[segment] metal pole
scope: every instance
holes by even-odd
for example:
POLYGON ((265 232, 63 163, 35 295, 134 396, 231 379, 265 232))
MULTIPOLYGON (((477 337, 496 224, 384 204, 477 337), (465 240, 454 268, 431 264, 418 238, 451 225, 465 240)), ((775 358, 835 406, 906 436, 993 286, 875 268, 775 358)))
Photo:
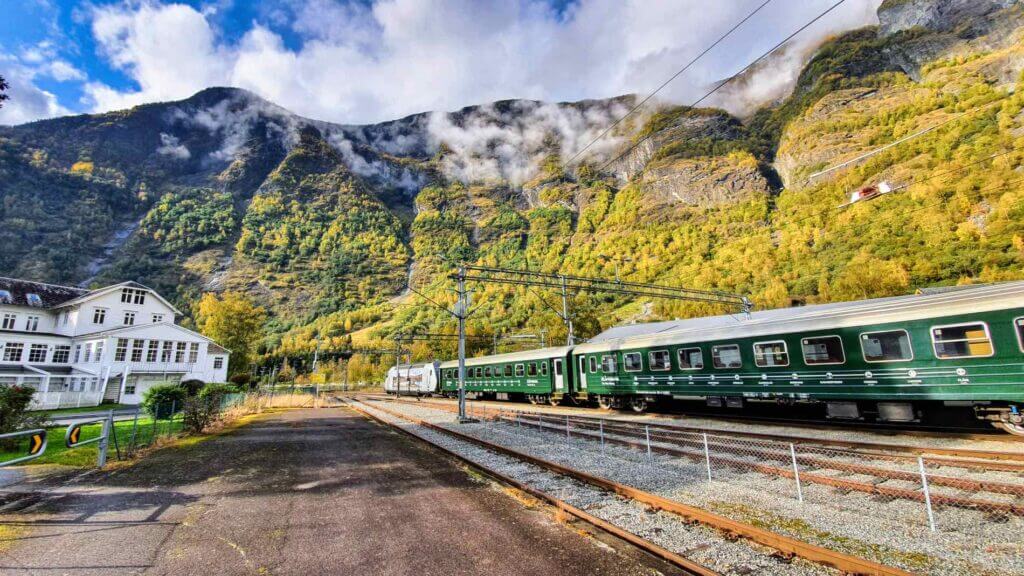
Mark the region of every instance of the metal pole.
POLYGON ((646 440, 647 456, 649 461, 652 460, 651 444, 650 441, 649 425, 645 425, 645 434, 646 440))
POLYGON ((711 465, 709 453, 708 437, 706 433, 704 433, 703 436, 704 451, 705 455, 707 474, 708 481, 711 482, 712 481, 711 470, 711 465))
POLYGON ((799 502, 803 503, 802 488, 799 473, 798 465, 795 450, 794 444, 790 442, 790 450, 791 454, 792 464, 797 491, 798 498, 799 502))
POLYGON ((102 469, 105 465, 107 458, 107 452, 110 435, 113 431, 113 410, 111 409, 108 413, 107 417, 104 421, 101 429, 102 439, 99 444, 99 449, 97 461, 97 467, 102 469))
POLYGON ((563 310, 563 317, 567 326, 567 346, 574 346, 574 332, 573 323, 569 314, 566 280, 565 275, 560 275, 561 285, 561 290, 563 310))
POLYGON ((918 460, 922 484, 929 524, 931 531, 935 532, 936 528, 930 496, 930 492, 923 457, 918 456, 918 460))
POLYGON ((603 453, 604 449, 605 443, 603 427, 603 418, 599 420, 599 427, 601 447, 601 450, 603 453))
POLYGON ((139 415, 142 407, 138 407, 134 416, 131 437, 128 448, 128 457, 130 458, 134 451, 136 444, 136 438, 138 426, 139 415))
POLYGON ((465 326, 467 307, 468 309, 465 286, 465 267, 460 265, 458 273, 458 304, 457 308, 458 330, 459 339, 458 342, 458 408, 459 420, 466 419, 465 363, 465 357, 466 353, 465 348, 465 326))

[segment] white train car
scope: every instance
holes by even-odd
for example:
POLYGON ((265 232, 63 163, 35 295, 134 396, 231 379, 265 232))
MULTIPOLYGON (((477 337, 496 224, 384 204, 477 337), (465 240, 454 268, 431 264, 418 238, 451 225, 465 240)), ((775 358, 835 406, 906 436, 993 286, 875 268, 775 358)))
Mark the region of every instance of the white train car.
POLYGON ((434 363, 406 364, 391 367, 386 376, 384 383, 385 392, 389 394, 425 396, 438 392, 439 378, 439 361, 434 363))

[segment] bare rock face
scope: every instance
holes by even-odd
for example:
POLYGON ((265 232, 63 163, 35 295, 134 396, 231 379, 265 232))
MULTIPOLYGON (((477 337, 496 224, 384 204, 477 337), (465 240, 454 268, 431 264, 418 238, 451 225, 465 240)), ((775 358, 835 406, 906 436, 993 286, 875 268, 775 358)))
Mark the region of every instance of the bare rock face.
POLYGON ((738 119, 721 110, 703 109, 683 111, 656 132, 642 141, 617 163, 613 168, 614 174, 626 181, 641 172, 662 148, 676 142, 684 142, 704 139, 721 141, 738 139, 743 136, 743 128, 738 119))
POLYGON ((934 31, 952 31, 966 24, 975 24, 984 17, 1018 3, 1018 0, 885 0, 879 8, 878 13, 881 34, 886 35, 918 27, 934 31))
POLYGON ((666 208, 706 208, 727 205, 753 197, 770 193, 769 183, 759 170, 757 163, 752 157, 744 154, 697 158, 655 163, 647 167, 641 179, 645 208, 664 213, 666 208))

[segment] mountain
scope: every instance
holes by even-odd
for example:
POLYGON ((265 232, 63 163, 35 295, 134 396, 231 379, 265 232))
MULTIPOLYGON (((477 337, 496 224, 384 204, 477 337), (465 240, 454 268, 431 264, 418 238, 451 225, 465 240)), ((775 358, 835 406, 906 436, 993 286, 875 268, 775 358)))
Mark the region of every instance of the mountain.
MULTIPOLYGON (((883 296, 923 286, 1024 278, 1024 194, 1019 183, 1024 159, 1024 9, 1011 0, 885 0, 879 9, 880 24, 828 39, 809 57, 790 94, 739 118, 721 109, 694 109, 664 104, 626 122, 579 157, 579 169, 565 171, 562 165, 636 102, 632 96, 568 103, 511 100, 363 126, 340 125, 303 118, 243 90, 211 87, 184 101, 143 105, 126 111, 62 118, 0 129, 0 275, 85 285, 132 278, 171 295, 184 310, 205 290, 243 290, 273 312, 267 349, 283 353, 312 349, 316 341, 350 333, 362 341, 381 339, 400 329, 450 330, 450 316, 404 288, 408 284, 437 301, 452 302, 446 275, 455 261, 467 261, 748 293, 762 306, 883 296), (883 180, 906 188, 888 197, 838 210, 853 189, 883 180), (935 125, 939 127, 821 178, 810 175, 935 125)), ((552 340, 565 336, 549 294, 488 284, 473 295, 480 308, 469 325, 473 333, 547 329, 552 340)), ((581 293, 573 298, 577 331, 584 337, 616 322, 659 319, 712 311, 706 306, 581 293)), ((419 357, 448 353, 449 344, 417 345, 419 357)))

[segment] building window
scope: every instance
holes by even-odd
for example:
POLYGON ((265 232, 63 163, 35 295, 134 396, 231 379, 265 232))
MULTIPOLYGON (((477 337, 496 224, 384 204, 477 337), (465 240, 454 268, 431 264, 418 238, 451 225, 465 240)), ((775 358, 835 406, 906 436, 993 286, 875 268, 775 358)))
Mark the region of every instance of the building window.
POLYGON ((70 345, 55 345, 52 361, 55 364, 65 364, 69 362, 71 349, 70 345))
POLYGON ((10 292, 7 290, 0 290, 0 304, 13 304, 13 299, 10 292))
POLYGON ((934 350, 936 357, 940 359, 946 359, 976 357, 984 357, 993 355, 994 351, 988 332, 987 326, 983 323, 973 323, 960 325, 936 327, 931 330, 934 350))
POLYGON ((33 363, 42 363, 46 361, 48 350, 48 346, 45 344, 33 344, 30 346, 29 353, 28 362, 33 363))
POLYGON ((868 333, 861 334, 861 342, 862 350, 865 361, 870 362, 906 361, 913 360, 913 353, 909 334, 904 330, 889 331, 868 333))
POLYGON ((132 311, 124 311, 124 320, 123 324, 126 326, 134 325, 135 321, 136 313, 132 311))
POLYGON ((79 363, 81 358, 81 350, 82 346, 80 344, 76 344, 74 347, 74 363, 79 363))
POLYGON ((186 343, 184 342, 177 342, 176 345, 175 356, 174 363, 183 363, 185 359, 186 343))
POLYGON ((92 343, 87 343, 83 345, 84 352, 83 359, 83 363, 88 363, 91 361, 92 349, 92 343))
POLYGON ((611 355, 603 355, 601 361, 601 369, 603 373, 613 374, 617 373, 617 362, 615 357, 611 355))
POLYGON ((106 315, 106 309, 102 308, 95 308, 94 311, 93 324, 100 325, 104 324, 106 315))
POLYGON ((127 288, 122 288, 121 303, 141 305, 145 303, 146 290, 127 288))
POLYGON ((33 316, 31 315, 26 317, 26 331, 34 332, 38 330, 39 320, 39 316, 33 316))
POLYGON ((648 353, 649 364, 652 371, 665 371, 671 369, 670 354, 668 350, 656 350, 648 353))
POLYGON ((68 325, 70 316, 70 312, 66 311, 62 313, 62 325, 66 326, 68 325))
POLYGON ((536 363, 532 362, 527 364, 527 375, 530 376, 537 376, 537 368, 536 363))
POLYGON ((678 350, 677 355, 680 369, 685 370, 698 370, 703 369, 703 361, 702 350, 699 348, 684 348, 678 350))
POLYGON ((28 293, 26 296, 27 303, 31 306, 36 307, 42 307, 42 301, 41 297, 37 294, 33 293, 28 293))
POLYGON ((642 370, 642 358, 640 353, 635 352, 633 353, 628 353, 623 355, 625 372, 636 372, 642 370))
POLYGON ((801 342, 802 351, 805 364, 811 365, 826 364, 841 364, 845 362, 845 354, 840 336, 821 336, 823 337, 804 338, 801 342))
POLYGON ((759 367, 781 367, 789 365, 787 345, 784 341, 775 341, 771 342, 754 343, 753 348, 755 361, 755 365, 759 367))
POLYGON ((742 364, 739 345, 721 345, 712 347, 712 352, 713 366, 718 369, 735 368, 740 368, 742 364))
POLYGON ((189 356, 188 362, 194 364, 198 361, 199 343, 192 342, 189 347, 189 356))
POLYGON ((152 314, 152 322, 155 323, 159 323, 163 322, 163 319, 164 315, 162 314, 152 314))
POLYGON ((158 355, 158 350, 159 342, 155 340, 150 340, 147 342, 146 361, 149 363, 156 363, 158 355))
POLYGON ((2 329, 7 330, 14 330, 17 316, 12 313, 5 313, 3 316, 2 329))
POLYGON ((163 341, 161 345, 161 362, 166 363, 171 362, 172 354, 172 342, 168 341, 163 341))
POLYGON ((120 337, 117 341, 115 352, 115 362, 124 362, 126 358, 128 344, 128 340, 120 337))
POLYGON ((95 351, 94 362, 101 362, 102 360, 104 349, 104 341, 100 341, 95 344, 95 351))
POLYGON ((24 346, 22 343, 14 343, 8 342, 4 348, 3 359, 7 362, 20 362, 24 346))
POLYGON ((131 359, 132 362, 141 362, 142 360, 145 341, 138 339, 132 340, 131 359))
POLYGON ((223 361, 223 357, 215 357, 213 363, 213 368, 214 370, 218 370, 222 369, 224 364, 223 361))

